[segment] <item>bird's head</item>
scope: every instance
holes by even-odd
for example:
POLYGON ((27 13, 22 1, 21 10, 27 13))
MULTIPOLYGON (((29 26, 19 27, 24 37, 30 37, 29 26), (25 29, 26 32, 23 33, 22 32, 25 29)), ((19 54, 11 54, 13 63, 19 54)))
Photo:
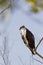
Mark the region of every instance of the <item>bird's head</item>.
POLYGON ((25 26, 24 25, 20 27, 19 30, 24 29, 25 29, 25 26))
POLYGON ((19 28, 21 34, 24 35, 26 31, 26 27, 24 25, 19 28))

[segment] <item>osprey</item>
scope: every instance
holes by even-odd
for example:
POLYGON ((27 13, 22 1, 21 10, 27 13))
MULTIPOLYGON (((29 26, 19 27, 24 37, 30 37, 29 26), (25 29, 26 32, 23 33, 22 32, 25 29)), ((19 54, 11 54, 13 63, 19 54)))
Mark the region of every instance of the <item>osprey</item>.
POLYGON ((32 31, 29 31, 24 25, 19 28, 19 29, 21 33, 22 40, 23 40, 25 45, 30 49, 33 55, 35 54, 35 40, 34 35, 30 32, 32 31))

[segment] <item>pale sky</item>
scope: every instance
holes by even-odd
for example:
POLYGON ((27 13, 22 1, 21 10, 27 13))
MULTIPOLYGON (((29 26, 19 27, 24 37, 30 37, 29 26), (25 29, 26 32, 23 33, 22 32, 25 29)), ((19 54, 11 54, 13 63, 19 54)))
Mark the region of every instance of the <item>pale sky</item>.
MULTIPOLYGON (((32 56, 30 51, 24 44, 21 38, 20 31, 19 32, 19 27, 22 25, 24 25, 34 34, 35 38, 35 44, 37 45, 39 41, 43 36, 43 12, 41 11, 39 11, 39 12, 35 14, 36 13, 30 13, 30 11, 28 11, 29 5, 28 7, 27 3, 25 3, 21 0, 18 4, 18 8, 16 5, 15 11, 14 9, 13 13, 11 13, 9 17, 4 20, 8 23, 9 22, 11 23, 7 26, 5 27, 8 27, 6 31, 6 33, 5 33, 8 38, 8 42, 7 42, 9 46, 8 47, 10 51, 9 57, 11 65, 13 64, 14 65, 37 65, 35 64, 39 65, 37 64, 42 65, 43 65, 43 64, 40 63, 32 59, 32 56), (22 6, 22 4, 23 4, 23 5, 22 6), (19 8, 19 6, 20 6, 20 7, 19 8), (26 7, 28 8, 25 8, 26 7), (29 12, 29 13, 28 14, 28 12, 29 12)), ((43 54, 43 46, 42 42, 43 44, 43 40, 38 49, 38 51, 42 56, 43 54)), ((42 59, 41 59, 37 56, 35 54, 34 59, 35 57, 38 61, 40 59, 40 61, 43 61, 42 59)), ((2 30, 3 31, 5 28, 2 29, 2 30)), ((1 41, 0 41, 1 43, 3 42, 1 41)), ((2 39, 1 36, 0 38, 2 39)), ((0 25, 1 27, 1 23, 0 25)), ((1 32, 1 28, 0 30, 1 32)))

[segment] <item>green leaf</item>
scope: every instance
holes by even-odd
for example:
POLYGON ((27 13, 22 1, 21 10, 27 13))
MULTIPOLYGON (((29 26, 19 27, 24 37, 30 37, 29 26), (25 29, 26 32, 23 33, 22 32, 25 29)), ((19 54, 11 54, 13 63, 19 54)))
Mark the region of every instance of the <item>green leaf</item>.
POLYGON ((30 2, 35 3, 37 1, 35 0, 26 0, 26 2, 30 2))
POLYGON ((0 2, 0 6, 2 6, 6 5, 6 0, 1 0, 0 2))
POLYGON ((38 7, 36 6, 32 6, 31 8, 31 12, 32 11, 36 13, 39 11, 38 7))

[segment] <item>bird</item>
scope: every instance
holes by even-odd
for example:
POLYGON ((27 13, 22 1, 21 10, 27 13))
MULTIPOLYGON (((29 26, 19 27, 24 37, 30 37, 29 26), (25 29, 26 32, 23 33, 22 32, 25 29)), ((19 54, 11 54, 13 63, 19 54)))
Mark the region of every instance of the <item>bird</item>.
POLYGON ((28 47, 29 48, 33 55, 35 55, 35 38, 32 32, 23 25, 19 28, 21 36, 21 37, 23 41, 27 48, 28 47))

